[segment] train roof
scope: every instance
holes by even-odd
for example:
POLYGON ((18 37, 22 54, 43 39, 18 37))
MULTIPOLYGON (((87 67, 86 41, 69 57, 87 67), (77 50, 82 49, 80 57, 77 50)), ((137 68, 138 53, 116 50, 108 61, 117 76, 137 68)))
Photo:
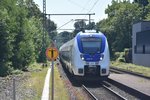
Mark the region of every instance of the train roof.
POLYGON ((88 37, 86 36, 90 37, 88 36, 93 36, 93 35, 97 37, 101 37, 99 36, 105 37, 105 35, 103 33, 91 30, 87 30, 84 32, 80 31, 73 39, 63 44, 59 49, 60 50, 65 47, 71 45, 75 39, 75 38, 82 37, 88 37))
POLYGON ((104 36, 104 34, 103 33, 91 30, 88 30, 84 32, 80 31, 76 36, 80 36, 78 35, 82 36, 93 35, 99 35, 97 36, 101 35, 104 36))

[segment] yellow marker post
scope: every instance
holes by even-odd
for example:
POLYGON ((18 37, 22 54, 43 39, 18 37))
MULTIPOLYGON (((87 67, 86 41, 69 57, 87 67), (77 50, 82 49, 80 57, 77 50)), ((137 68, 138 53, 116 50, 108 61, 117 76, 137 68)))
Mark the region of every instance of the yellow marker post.
POLYGON ((52 61, 52 67, 51 65, 52 69, 51 68, 52 72, 51 71, 52 78, 52 91, 51 94, 52 92, 51 99, 52 100, 54 100, 54 62, 57 58, 59 54, 58 49, 57 51, 57 47, 56 49, 53 45, 52 47, 46 49, 46 55, 49 60, 52 61))
POLYGON ((52 61, 56 60, 59 54, 57 48, 53 47, 49 48, 47 48, 46 53, 47 58, 51 61, 54 60, 52 61))

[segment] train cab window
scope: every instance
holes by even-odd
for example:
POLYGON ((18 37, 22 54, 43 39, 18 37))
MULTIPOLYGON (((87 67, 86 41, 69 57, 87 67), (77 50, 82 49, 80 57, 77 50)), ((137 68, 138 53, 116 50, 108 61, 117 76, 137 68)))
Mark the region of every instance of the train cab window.
POLYGON ((93 38, 82 38, 81 41, 84 54, 85 53, 100 53, 101 45, 101 40, 102 42, 101 38, 95 38, 91 37, 93 38))

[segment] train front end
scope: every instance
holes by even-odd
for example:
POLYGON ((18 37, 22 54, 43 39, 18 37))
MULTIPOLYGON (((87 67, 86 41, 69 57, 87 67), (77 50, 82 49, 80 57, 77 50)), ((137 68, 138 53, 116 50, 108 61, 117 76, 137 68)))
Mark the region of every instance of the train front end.
POLYGON ((109 74, 109 68, 110 58, 108 45, 106 37, 101 33, 82 33, 81 31, 81 33, 77 35, 76 42, 77 48, 74 50, 78 53, 74 53, 77 54, 74 56, 75 60, 74 58, 75 65, 74 65, 76 69, 76 75, 81 76, 87 77, 90 78, 107 78, 109 74))

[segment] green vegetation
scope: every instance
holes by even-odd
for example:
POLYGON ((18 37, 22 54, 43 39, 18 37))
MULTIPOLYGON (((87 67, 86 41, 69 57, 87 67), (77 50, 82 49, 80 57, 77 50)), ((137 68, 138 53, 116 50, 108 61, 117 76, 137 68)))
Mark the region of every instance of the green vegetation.
POLYGON ((149 71, 150 73, 150 68, 148 67, 141 66, 129 63, 125 63, 116 61, 112 61, 111 64, 111 66, 116 67, 122 69, 128 70, 134 72, 136 72, 142 74, 146 76, 149 76, 150 78, 150 74, 149 71))
MULTIPOLYGON (((45 30, 47 31, 45 37, 44 37, 46 44, 45 43, 45 48, 41 48, 43 47, 43 14, 33 0, 0 0, 0 76, 5 76, 9 74, 15 73, 17 74, 22 72, 16 71, 13 70, 24 70, 28 69, 29 66, 35 62, 46 62, 46 58, 42 56, 43 52, 42 51, 46 49, 49 45, 51 40, 56 39, 56 36, 57 32, 55 31, 57 26, 54 22, 49 19, 46 18, 46 26, 44 26, 45 30)), ((108 16, 108 18, 102 20, 97 23, 95 27, 95 25, 94 21, 88 24, 83 21, 85 20, 81 20, 77 21, 74 25, 75 29, 73 32, 63 32, 57 36, 59 38, 57 42, 59 42, 58 47, 65 42, 73 38, 79 30, 80 29, 84 28, 89 29, 95 29, 96 27, 107 36, 112 57, 113 59, 113 55, 117 52, 124 52, 125 47, 126 48, 131 48, 132 25, 140 21, 150 20, 150 0, 135 0, 131 4, 130 0, 112 0, 112 4, 107 7, 105 11, 105 12, 108 16)), ((124 62, 124 61, 128 62, 129 61, 130 63, 130 58, 128 58, 125 53, 124 59, 120 57, 118 60, 124 62)))
POLYGON ((142 73, 143 75, 150 76, 149 71, 150 73, 150 69, 147 67, 139 66, 132 64, 131 65, 132 59, 132 55, 131 50, 133 50, 128 48, 131 48, 132 40, 132 25, 135 23, 142 21, 149 21, 150 19, 150 0, 134 0, 134 2, 132 3, 128 0, 122 0, 124 1, 116 0, 112 0, 112 4, 110 5, 108 5, 108 7, 105 11, 105 12, 108 16, 108 18, 104 19, 97 23, 97 26, 107 37, 109 45, 112 60, 111 66, 117 67, 122 69, 129 70, 135 72, 142 73), (126 62, 128 63, 125 63, 126 62))
POLYGON ((63 31, 65 32, 62 32, 58 34, 56 39, 57 43, 57 46, 58 48, 64 44, 62 43, 65 43, 73 38, 72 34, 73 35, 71 32, 63 31))
POLYGON ((131 49, 125 49, 124 52, 115 52, 112 59, 114 61, 122 62, 131 63, 132 61, 132 53, 131 49))
POLYGON ((31 100, 37 100, 41 99, 41 97, 44 85, 45 79, 47 72, 47 68, 42 68, 42 66, 38 64, 35 64, 31 67, 34 69, 29 69, 33 71, 27 74, 29 74, 29 77, 24 85, 25 88, 28 89, 32 89, 35 93, 35 94, 34 98, 30 98, 29 100, 33 99, 31 100))
MULTIPOLYGON (((54 68, 54 100, 69 100, 69 96, 68 91, 64 84, 63 79, 62 81, 61 76, 58 70, 58 68, 56 65, 54 68)), ((50 98, 51 96, 51 87, 50 89, 50 98)))
MULTIPOLYGON (((108 18, 104 19, 97 23, 97 27, 107 36, 110 48, 111 54, 112 55, 116 52, 124 52, 122 51, 126 48, 131 48, 131 47, 132 41, 131 43, 132 37, 131 39, 132 33, 132 25, 140 21, 146 20, 150 20, 150 3, 146 3, 143 7, 143 4, 145 0, 135 0, 135 2, 131 3, 130 0, 122 0, 124 1, 118 0, 112 0, 112 4, 110 5, 108 5, 107 10, 106 8, 105 12, 108 16, 108 18)), ((147 1, 150 2, 150 0, 147 1)))
POLYGON ((139 3, 139 4, 144 6, 148 5, 149 1, 148 3, 149 0, 134 0, 134 2, 139 3))
POLYGON ((115 53, 111 62, 111 66, 116 67, 120 69, 129 70, 129 71, 138 73, 142 74, 146 76, 149 76, 150 78, 150 74, 149 71, 150 73, 150 68, 148 67, 141 66, 137 65, 131 63, 131 53, 128 52, 132 52, 128 49, 125 49, 124 52, 117 52, 115 53))
MULTIPOLYGON (((43 56, 41 56, 43 43, 43 23, 42 25, 43 18, 42 14, 38 7, 33 0, 0 0, 0 76, 5 76, 12 73, 17 73, 20 71, 15 72, 14 70, 26 70, 30 64, 31 64, 38 61, 39 62, 45 62, 41 60, 43 60, 43 56)), ((45 36, 45 47, 44 49, 49 46, 51 39, 56 35, 56 31, 54 34, 53 30, 57 29, 55 23, 47 19, 46 18, 46 22, 49 23, 48 27, 45 26, 46 31, 47 29, 47 33, 45 36)))
MULTIPOLYGON (((58 69, 57 65, 55 65, 54 70, 54 100, 69 100, 70 98, 70 96, 68 92, 71 91, 68 89, 71 89, 66 86, 65 85, 70 83, 64 82, 64 81, 59 72, 58 69)), ((75 89, 74 92, 76 93, 74 93, 76 97, 76 99, 80 100, 84 100, 85 98, 85 97, 84 93, 79 93, 82 91, 78 90, 75 89)), ((51 88, 51 85, 50 86, 51 88)), ((51 93, 50 94, 51 96, 51 93)))

